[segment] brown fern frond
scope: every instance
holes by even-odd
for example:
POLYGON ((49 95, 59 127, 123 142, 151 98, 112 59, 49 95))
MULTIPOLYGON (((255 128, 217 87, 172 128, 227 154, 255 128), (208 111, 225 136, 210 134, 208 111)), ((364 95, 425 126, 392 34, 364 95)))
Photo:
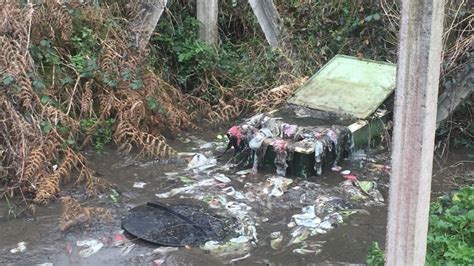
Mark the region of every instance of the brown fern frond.
POLYGON ((60 42, 68 41, 72 34, 72 19, 65 7, 59 4, 58 1, 48 1, 43 5, 39 6, 33 14, 32 19, 32 26, 35 30, 31 32, 31 39, 33 43, 38 43, 47 36, 50 40, 56 41, 59 46, 60 42))
POLYGON ((77 164, 77 158, 72 150, 67 149, 65 153, 62 161, 59 166, 53 174, 45 176, 40 179, 39 186, 35 198, 35 202, 40 203, 46 203, 50 199, 56 197, 60 190, 60 182, 67 181, 71 171, 77 164))
POLYGON ((93 93, 91 89, 92 83, 93 81, 91 80, 87 82, 86 83, 84 87, 84 91, 82 95, 81 102, 81 114, 86 116, 88 117, 92 116, 93 108, 93 93))
POLYGON ((130 122, 121 120, 119 121, 116 129, 114 133, 114 140, 119 146, 119 148, 122 152, 129 153, 134 146, 140 149, 138 156, 141 157, 168 157, 176 154, 176 151, 166 143, 166 139, 161 135, 154 135, 144 132, 137 128, 130 122))
POLYGON ((306 82, 307 78, 303 78, 292 83, 283 85, 269 90, 268 91, 264 91, 256 95, 256 101, 254 104, 255 108, 255 112, 263 112, 270 111, 281 106, 295 91, 298 88, 305 82, 306 82))
POLYGON ((71 130, 75 131, 79 129, 80 125, 80 123, 76 120, 71 117, 71 116, 67 115, 62 111, 50 105, 44 107, 44 116, 50 120, 51 120, 54 125, 58 124, 59 121, 63 126, 68 126, 71 130))
POLYGON ((60 230, 65 231, 75 226, 81 225, 88 226, 94 221, 103 220, 110 222, 112 221, 112 217, 109 211, 103 208, 97 207, 82 207, 77 201, 70 197, 62 197, 63 209, 62 214, 60 220, 60 230))

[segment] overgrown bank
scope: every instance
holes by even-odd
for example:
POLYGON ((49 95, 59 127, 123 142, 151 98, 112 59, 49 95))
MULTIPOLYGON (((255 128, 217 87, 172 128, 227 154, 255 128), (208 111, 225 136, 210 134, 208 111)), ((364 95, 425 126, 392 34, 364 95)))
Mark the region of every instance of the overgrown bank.
MULTIPOLYGON (((1 5, 0 44, 0 106, 0 152, 2 159, 0 178, 3 188, 0 192, 3 198, 19 193, 27 201, 44 202, 57 197, 62 184, 71 179, 71 173, 92 192, 104 185, 87 166, 87 162, 79 151, 90 143, 98 149, 112 141, 124 152, 137 152, 140 156, 165 158, 173 155, 175 151, 165 139, 182 130, 196 130, 208 124, 219 124, 256 111, 263 111, 276 107, 286 99, 301 82, 302 78, 311 74, 334 55, 340 53, 394 62, 398 13, 398 4, 375 0, 366 7, 344 1, 317 2, 311 1, 275 1, 288 30, 285 40, 287 51, 271 50, 266 43, 246 1, 225 2, 221 5, 219 26, 221 43, 218 47, 211 47, 198 40, 193 3, 189 1, 170 1, 168 9, 158 24, 147 51, 140 51, 133 46, 129 30, 129 23, 140 15, 136 5, 128 5, 115 1, 103 2, 100 6, 73 4, 63 6, 48 0, 45 4, 32 8, 6 3, 1 5)), ((448 29, 446 37, 455 41, 447 42, 443 80, 449 80, 450 76, 463 61, 466 55, 464 28, 469 15, 456 12, 458 5, 454 0, 448 12, 448 29)))

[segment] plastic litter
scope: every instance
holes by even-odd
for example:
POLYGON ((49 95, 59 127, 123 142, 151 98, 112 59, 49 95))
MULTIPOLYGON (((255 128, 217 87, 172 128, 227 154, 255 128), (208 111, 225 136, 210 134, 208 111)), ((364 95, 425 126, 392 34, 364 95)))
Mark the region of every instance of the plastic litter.
POLYGON ((212 254, 216 256, 222 257, 235 256, 241 256, 248 253, 250 249, 250 243, 248 242, 242 243, 238 243, 229 241, 225 243, 223 243, 216 241, 209 241, 199 248, 209 251, 212 254))
POLYGON ((187 184, 194 183, 194 181, 190 178, 186 176, 179 176, 178 178, 182 183, 187 184))
POLYGON ((344 170, 340 172, 342 175, 348 175, 352 172, 349 170, 344 170))
POLYGON ((283 195, 288 189, 288 186, 293 183, 293 180, 279 176, 277 177, 272 177, 268 179, 267 180, 266 185, 263 192, 268 195, 271 196, 279 197, 283 195))
POLYGON ((157 254, 155 253, 165 254, 171 252, 177 251, 180 249, 176 247, 159 247, 161 248, 157 248, 152 251, 152 253, 157 254))
POLYGON ((226 176, 223 174, 217 174, 219 175, 215 175, 214 178, 216 180, 222 183, 227 183, 231 182, 231 179, 226 176))
POLYGON ((353 181, 357 180, 357 177, 355 175, 347 174, 348 175, 344 175, 344 178, 348 180, 353 181))
POLYGON ((298 254, 304 255, 309 254, 316 254, 316 255, 320 253, 322 251, 318 249, 313 250, 311 249, 302 248, 298 248, 300 249, 295 249, 291 252, 298 254))
POLYGON ((135 246, 135 244, 128 242, 130 243, 126 244, 123 248, 122 246, 121 253, 121 255, 124 256, 128 254, 132 251, 135 246))
POLYGON ((292 230, 291 235, 292 237, 288 244, 288 246, 295 244, 301 243, 306 240, 309 236, 310 235, 310 231, 305 227, 303 226, 299 226, 292 230))
POLYGON ((94 239, 89 239, 91 240, 87 240, 77 241, 76 244, 77 246, 82 247, 84 246, 87 247, 87 248, 80 251, 79 254, 82 257, 88 257, 98 252, 104 245, 103 243, 99 241, 94 239))
POLYGON ((321 222, 321 219, 315 215, 315 207, 313 206, 307 206, 302 209, 302 214, 296 214, 292 216, 292 217, 297 225, 313 228, 317 227, 321 222))
POLYGON ((203 144, 198 148, 204 150, 208 149, 212 149, 214 146, 215 145, 211 142, 210 142, 203 144))
POLYGON ((356 184, 364 193, 368 195, 377 202, 384 202, 383 196, 382 196, 380 192, 377 188, 377 183, 373 181, 357 181, 356 184))
POLYGON ((54 264, 49 262, 45 262, 47 263, 36 264, 36 266, 53 266, 54 264))
POLYGON ((216 166, 217 162, 218 161, 214 158, 208 158, 204 155, 199 153, 197 155, 196 153, 188 164, 188 166, 186 170, 192 170, 196 173, 200 172, 205 170, 216 166))
POLYGON ((235 258, 229 261, 231 262, 228 263, 233 263, 247 258, 251 256, 251 254, 249 253, 247 254, 246 255, 241 257, 235 258))
POLYGON ((183 193, 192 193, 193 190, 199 187, 208 186, 212 186, 216 184, 216 181, 212 178, 210 179, 205 179, 190 185, 183 187, 175 188, 167 192, 158 194, 154 194, 159 198, 167 198, 183 193))
POLYGON ((27 243, 25 242, 19 242, 18 244, 17 242, 17 247, 10 250, 10 253, 15 254, 15 253, 19 253, 23 252, 27 249, 26 246, 27 243))
POLYGON ((341 171, 342 167, 340 166, 334 165, 336 166, 332 166, 331 169, 331 171, 336 172, 337 172, 341 171))
POLYGON ((252 172, 252 169, 245 169, 247 170, 242 170, 235 173, 237 175, 246 175, 252 172))
POLYGON ((271 239, 270 244, 272 249, 276 250, 280 249, 280 248, 282 244, 283 236, 280 231, 276 231, 278 232, 272 232, 271 235, 271 239))
POLYGON ((145 188, 143 187, 147 184, 144 182, 134 182, 133 187, 136 188, 145 188))

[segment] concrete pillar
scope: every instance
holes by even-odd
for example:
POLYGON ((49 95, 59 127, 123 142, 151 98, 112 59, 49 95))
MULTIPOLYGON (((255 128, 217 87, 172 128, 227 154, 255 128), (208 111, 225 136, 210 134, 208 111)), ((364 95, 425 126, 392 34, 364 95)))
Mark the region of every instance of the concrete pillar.
POLYGON ((402 0, 401 22, 397 72, 397 84, 395 100, 392 165, 392 170, 390 182, 388 223, 386 253, 386 265, 423 265, 425 260, 433 158, 439 76, 441 59, 444 7, 444 0, 402 0))
POLYGON ((137 47, 141 50, 145 48, 148 43, 151 36, 167 4, 167 0, 154 0, 150 1, 142 1, 134 4, 140 5, 139 15, 129 24, 130 30, 133 34, 135 43, 137 47))
POLYGON ((249 0, 249 2, 255 15, 256 16, 261 28, 265 35, 267 42, 273 47, 279 47, 279 38, 283 29, 281 19, 277 10, 272 0, 249 0))
POLYGON ((218 38, 218 0, 197 0, 197 19, 200 23, 199 33, 200 39, 204 41, 209 44, 217 44, 218 38))

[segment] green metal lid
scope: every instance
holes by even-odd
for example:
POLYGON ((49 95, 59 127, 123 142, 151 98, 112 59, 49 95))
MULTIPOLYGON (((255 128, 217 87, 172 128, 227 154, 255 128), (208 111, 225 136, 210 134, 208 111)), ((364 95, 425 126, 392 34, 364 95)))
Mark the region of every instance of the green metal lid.
POLYGON ((364 59, 342 55, 336 55, 300 88, 296 91, 294 96, 288 100, 289 103, 308 107, 314 109, 352 116, 361 119, 365 119, 375 111, 393 91, 395 87, 396 75, 396 65, 388 63, 364 59))

